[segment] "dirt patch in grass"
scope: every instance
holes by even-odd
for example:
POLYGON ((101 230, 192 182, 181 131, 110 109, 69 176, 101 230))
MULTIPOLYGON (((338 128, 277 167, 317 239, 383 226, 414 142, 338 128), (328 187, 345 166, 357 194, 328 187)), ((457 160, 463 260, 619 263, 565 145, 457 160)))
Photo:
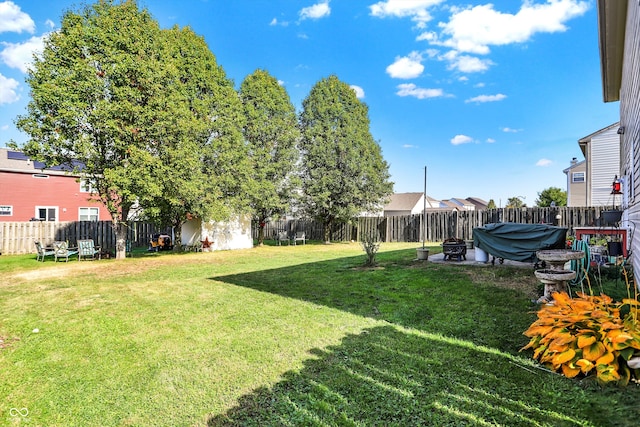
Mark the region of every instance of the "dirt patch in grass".
POLYGON ((71 261, 63 263, 45 263, 38 269, 9 274, 5 276, 6 280, 5 284, 12 284, 51 279, 57 279, 82 274, 89 274, 93 275, 97 278, 102 278, 126 275, 134 273, 141 273, 152 269, 158 266, 177 265, 183 265, 193 263, 201 263, 203 258, 195 255, 183 255, 179 256, 169 256, 138 258, 134 259, 118 260, 71 261))
POLYGON ((485 284, 495 286, 500 288, 516 290, 522 292, 532 299, 537 299, 540 295, 540 283, 534 274, 533 269, 500 267, 498 268, 473 268, 461 269, 461 272, 467 275, 474 284, 485 284))

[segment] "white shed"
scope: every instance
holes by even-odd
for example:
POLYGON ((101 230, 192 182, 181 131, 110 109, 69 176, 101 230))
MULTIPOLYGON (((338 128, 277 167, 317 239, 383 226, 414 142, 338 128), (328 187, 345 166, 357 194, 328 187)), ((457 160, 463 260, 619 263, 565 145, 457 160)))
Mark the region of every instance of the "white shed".
POLYGON ((194 246, 199 244, 206 239, 211 243, 210 250, 224 250, 245 249, 253 247, 253 241, 251 233, 251 217, 247 215, 237 217, 228 221, 210 222, 204 222, 199 218, 188 220, 182 227, 182 246, 194 246))

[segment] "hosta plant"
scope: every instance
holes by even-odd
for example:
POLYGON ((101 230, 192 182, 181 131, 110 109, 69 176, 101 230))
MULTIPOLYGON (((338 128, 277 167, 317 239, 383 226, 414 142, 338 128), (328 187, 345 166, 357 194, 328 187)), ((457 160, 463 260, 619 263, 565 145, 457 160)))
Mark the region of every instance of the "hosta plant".
POLYGON ((615 302, 607 295, 594 296, 581 293, 574 299, 564 293, 554 293, 553 304, 545 305, 537 312, 538 318, 524 334, 532 339, 522 350, 533 349, 533 357, 545 366, 570 378, 595 374, 598 380, 604 383, 614 383, 625 385, 631 380, 637 382, 640 378, 640 332, 637 321, 639 304, 637 299, 627 298, 620 302, 615 302))

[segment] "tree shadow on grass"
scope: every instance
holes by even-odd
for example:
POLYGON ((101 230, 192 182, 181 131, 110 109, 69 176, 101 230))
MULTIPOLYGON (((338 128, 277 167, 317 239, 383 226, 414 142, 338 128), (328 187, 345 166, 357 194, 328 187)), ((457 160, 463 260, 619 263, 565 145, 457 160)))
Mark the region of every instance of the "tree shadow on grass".
MULTIPOLYGON (((380 258, 380 268, 362 268, 365 257, 349 257, 231 275, 210 277, 214 280, 301 300, 337 309, 361 316, 382 320, 402 326, 469 340, 477 344, 492 346, 503 351, 516 352, 528 341, 522 334, 534 320, 532 301, 526 294, 512 289, 501 289, 493 286, 475 284, 460 268, 426 263, 412 262, 416 250, 385 252, 380 258)), ((534 274, 528 271, 523 274, 534 274)))
POLYGON ((616 400, 600 393, 581 389, 577 382, 528 366, 522 366, 510 355, 461 341, 444 338, 438 335, 406 332, 393 326, 381 326, 366 330, 360 334, 345 336, 340 345, 323 350, 313 349, 301 372, 285 372, 281 381, 270 388, 262 387, 240 399, 238 405, 223 414, 211 417, 207 426, 271 426, 294 425, 316 426, 355 425, 378 426, 445 426, 478 425, 539 426, 629 426, 638 419, 638 409, 622 408, 616 400), (513 396, 526 396, 523 401, 513 396))
MULTIPOLYGON (((388 322, 390 326, 373 328, 364 333, 345 337, 341 345, 324 351, 314 350, 315 359, 308 360, 301 372, 288 372, 273 388, 261 388, 241 398, 237 407, 210 420, 209 426, 234 425, 395 425, 399 426, 498 425, 521 426, 632 426, 640 416, 640 389, 632 385, 625 389, 601 388, 591 380, 573 380, 536 368, 519 349, 529 340, 522 335, 534 319, 536 307, 525 293, 473 281, 461 268, 430 263, 411 263, 410 251, 386 252, 380 259, 381 269, 361 269, 365 257, 352 257, 216 277, 210 279, 313 303, 388 322)), ((514 281, 533 272, 505 271, 501 271, 514 281)))

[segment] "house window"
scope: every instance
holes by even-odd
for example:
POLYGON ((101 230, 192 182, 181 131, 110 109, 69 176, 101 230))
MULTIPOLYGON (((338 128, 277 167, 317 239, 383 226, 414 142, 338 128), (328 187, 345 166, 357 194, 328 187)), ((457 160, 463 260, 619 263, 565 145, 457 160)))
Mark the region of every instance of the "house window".
POLYGON ((58 207, 50 207, 36 206, 36 212, 35 219, 42 221, 56 221, 58 217, 58 207))
POLYGON ((13 214, 13 208, 12 206, 4 205, 5 206, 0 206, 0 216, 12 216, 13 214))
POLYGON ((81 179, 80 182, 80 192, 89 193, 95 193, 97 192, 95 188, 95 183, 90 180, 86 179, 81 179))
POLYGON ((583 172, 573 172, 572 175, 572 182, 574 183, 585 182, 585 173, 583 172))
POLYGON ((81 207, 80 209, 79 207, 79 221, 98 221, 99 217, 99 209, 97 208, 85 208, 81 207))
POLYGON ((45 174, 33 174, 32 177, 37 178, 44 179, 48 179, 49 177, 49 175, 45 174))

